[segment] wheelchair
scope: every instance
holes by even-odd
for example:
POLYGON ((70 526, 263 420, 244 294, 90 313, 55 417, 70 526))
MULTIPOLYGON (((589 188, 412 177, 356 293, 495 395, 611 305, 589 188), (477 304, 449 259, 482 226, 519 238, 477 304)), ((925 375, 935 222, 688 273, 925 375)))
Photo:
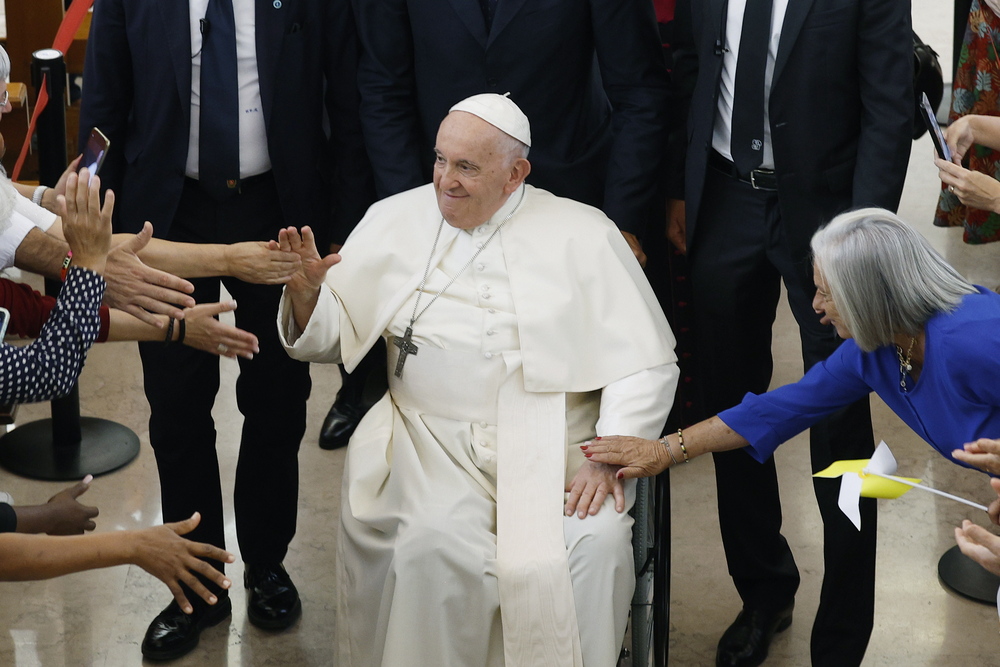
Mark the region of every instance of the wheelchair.
POLYGON ((669 469, 654 478, 637 479, 636 498, 632 513, 635 521, 632 540, 636 575, 636 582, 625 639, 617 667, 666 667, 668 660, 670 578, 670 514, 669 469))

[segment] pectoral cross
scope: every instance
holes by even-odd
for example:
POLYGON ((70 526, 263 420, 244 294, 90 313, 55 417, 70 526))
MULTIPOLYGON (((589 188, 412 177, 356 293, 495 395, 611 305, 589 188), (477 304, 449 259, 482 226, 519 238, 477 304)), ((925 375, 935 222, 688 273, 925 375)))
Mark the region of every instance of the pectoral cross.
POLYGON ((394 373, 397 378, 402 378, 403 369, 407 356, 411 354, 416 355, 418 352, 418 347, 412 341, 412 327, 407 327, 402 338, 398 337, 394 338, 393 344, 398 347, 400 351, 394 373))

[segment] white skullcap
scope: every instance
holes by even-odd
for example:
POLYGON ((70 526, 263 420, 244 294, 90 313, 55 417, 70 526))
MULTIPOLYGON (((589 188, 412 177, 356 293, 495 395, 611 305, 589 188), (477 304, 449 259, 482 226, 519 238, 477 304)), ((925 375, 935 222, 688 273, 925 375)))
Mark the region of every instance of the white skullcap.
POLYGON ((531 147, 530 125, 527 117, 521 110, 510 98, 509 92, 504 95, 489 93, 474 95, 454 105, 449 111, 462 111, 475 115, 528 146, 531 147))

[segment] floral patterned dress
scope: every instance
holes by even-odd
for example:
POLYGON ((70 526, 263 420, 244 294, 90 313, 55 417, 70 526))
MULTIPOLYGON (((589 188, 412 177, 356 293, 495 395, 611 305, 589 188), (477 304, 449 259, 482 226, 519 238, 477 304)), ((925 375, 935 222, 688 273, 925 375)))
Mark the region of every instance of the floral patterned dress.
MULTIPOLYGON (((952 103, 949 118, 951 122, 967 114, 1000 116, 1000 57, 996 48, 1000 41, 1000 18, 980 0, 973 0, 952 92, 952 103)), ((940 226, 964 226, 964 242, 971 244, 982 244, 1000 240, 1000 214, 963 206, 957 198, 943 186, 933 224, 940 226)), ((1000 179, 1000 152, 976 145, 968 153, 969 169, 982 172, 1000 179)))

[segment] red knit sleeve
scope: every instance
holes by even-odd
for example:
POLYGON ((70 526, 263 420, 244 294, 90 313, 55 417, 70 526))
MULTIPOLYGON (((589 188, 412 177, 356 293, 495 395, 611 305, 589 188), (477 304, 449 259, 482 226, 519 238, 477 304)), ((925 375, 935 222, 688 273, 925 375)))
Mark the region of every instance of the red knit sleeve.
POLYGON ((30 338, 36 338, 39 334, 42 326, 47 319, 56 302, 55 298, 44 296, 32 289, 27 285, 0 278, 0 305, 8 309, 11 315, 8 327, 8 333, 30 338))

